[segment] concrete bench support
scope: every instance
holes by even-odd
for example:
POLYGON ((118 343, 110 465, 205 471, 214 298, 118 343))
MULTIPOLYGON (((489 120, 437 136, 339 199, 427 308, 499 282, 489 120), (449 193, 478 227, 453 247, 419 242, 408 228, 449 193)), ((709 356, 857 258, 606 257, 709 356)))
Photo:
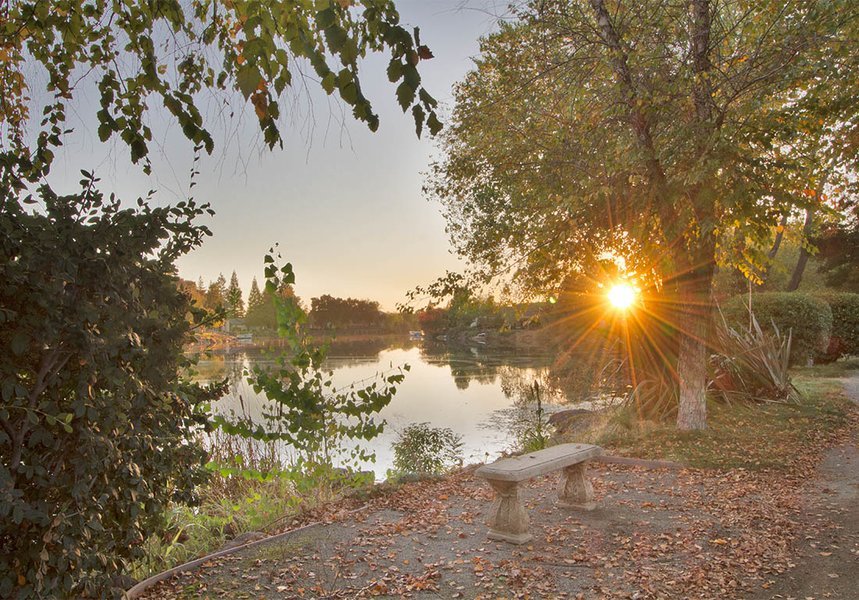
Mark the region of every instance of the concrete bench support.
POLYGON ((526 543, 534 537, 529 533, 529 520, 527 512, 519 497, 518 483, 557 470, 563 469, 564 475, 559 494, 559 506, 583 510, 591 510, 596 507, 592 487, 587 476, 586 465, 587 461, 601 454, 603 450, 597 446, 582 444, 564 444, 516 457, 503 459, 479 468, 475 473, 486 480, 495 492, 495 498, 487 521, 490 538, 517 544, 526 543))
POLYGON ((526 510, 519 498, 517 482, 490 480, 488 482, 496 493, 487 523, 490 529, 488 535, 490 539, 502 540, 516 544, 521 544, 531 540, 533 536, 528 532, 529 526, 529 518, 526 510))
POLYGON ((559 491, 559 498, 558 505, 562 507, 581 510, 593 510, 597 506, 594 500, 593 487, 587 475, 587 463, 584 462, 564 468, 564 474, 559 491))

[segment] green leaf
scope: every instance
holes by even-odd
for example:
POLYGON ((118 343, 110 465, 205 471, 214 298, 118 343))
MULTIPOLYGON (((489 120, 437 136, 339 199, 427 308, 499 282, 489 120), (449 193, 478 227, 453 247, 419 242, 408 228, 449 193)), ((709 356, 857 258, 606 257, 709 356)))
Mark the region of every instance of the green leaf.
POLYGON ((337 25, 333 25, 324 29, 324 34, 330 50, 334 55, 339 54, 348 38, 346 31, 337 25))
POLYGON ((354 82, 350 81, 340 88, 340 94, 344 101, 350 104, 355 104, 358 98, 358 91, 357 87, 354 82))
POLYGON ((387 74, 389 81, 393 83, 397 81, 402 77, 403 73, 402 64, 399 59, 393 58, 389 63, 387 70, 387 74))
POLYGON ((333 25, 336 21, 336 14, 332 8, 328 8, 317 13, 315 18, 317 26, 320 30, 324 30, 328 28, 333 25))
POLYGON ((432 136, 440 132, 443 127, 442 123, 438 120, 435 112, 433 110, 430 114, 426 122, 426 124, 432 136))
POLYGON ((438 103, 426 90, 422 88, 419 92, 419 97, 421 101, 427 106, 432 108, 436 107, 438 103))
POLYGON ((425 118, 425 114, 423 108, 419 105, 415 105, 412 110, 413 117, 415 122, 416 132, 417 137, 420 138, 422 133, 425 118))
POLYGON ((22 355, 28 349, 30 340, 29 336, 25 333, 19 331, 14 334, 10 344, 10 348, 15 355, 22 355))
POLYGON ((256 67, 246 63, 239 68, 236 75, 237 84, 239 89, 245 98, 248 99, 253 92, 257 89, 261 80, 259 72, 256 67))
POLYGON ((415 90, 405 82, 402 82, 397 88, 396 93, 399 104, 404 112, 411 106, 415 98, 415 90))
POLYGON ((322 78, 321 83, 322 88, 330 95, 336 87, 336 78, 333 72, 329 72, 326 76, 322 78))
POLYGON ((109 124, 105 123, 101 123, 98 127, 98 137, 101 142, 105 142, 109 139, 113 132, 113 130, 109 124))
POLYGON ((417 90, 420 84, 421 78, 417 70, 414 65, 410 64, 403 65, 403 70, 404 82, 408 84, 413 90, 417 90))

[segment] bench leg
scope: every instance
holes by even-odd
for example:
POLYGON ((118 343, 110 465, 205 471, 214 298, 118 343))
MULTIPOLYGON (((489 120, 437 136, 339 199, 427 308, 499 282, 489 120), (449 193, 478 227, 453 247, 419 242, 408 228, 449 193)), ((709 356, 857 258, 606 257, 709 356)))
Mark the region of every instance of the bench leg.
POLYGON ((517 482, 511 482, 492 480, 488 480, 496 495, 492 505, 487 523, 490 529, 488 536, 491 539, 501 540, 516 544, 521 544, 530 540, 534 537, 528 532, 529 524, 528 514, 519 499, 517 482))
POLYGON ((564 469, 564 474, 559 492, 559 500, 558 504, 563 507, 584 510, 592 510, 596 508, 596 503, 594 499, 593 489, 587 475, 586 461, 564 469))

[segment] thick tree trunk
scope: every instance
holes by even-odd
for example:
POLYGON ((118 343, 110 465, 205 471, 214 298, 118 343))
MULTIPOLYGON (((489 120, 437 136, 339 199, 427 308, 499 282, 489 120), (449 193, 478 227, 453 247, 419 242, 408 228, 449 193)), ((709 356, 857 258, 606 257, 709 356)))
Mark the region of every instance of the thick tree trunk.
MULTIPOLYGON (((679 384, 679 401, 677 425, 680 430, 699 430, 707 427, 706 400, 707 375, 710 350, 711 308, 711 288, 714 271, 714 240, 708 235, 694 253, 690 264, 686 265, 680 260, 680 266, 685 267, 680 285, 678 326, 681 333, 677 366, 679 384)), ((697 121, 708 133, 713 125, 713 108, 712 91, 708 74, 711 69, 711 8, 709 0, 691 0, 691 34, 693 66, 696 75, 692 94, 697 121)), ((698 224, 714 221, 714 200, 710 187, 702 184, 691 194, 698 224)), ((709 149, 706 136, 701 135, 699 152, 701 159, 706 158, 709 149)))
POLYGON ((714 270, 714 248, 708 244, 698 255, 679 283, 677 322, 680 337, 677 364, 679 404, 677 422, 678 428, 682 430, 696 430, 705 429, 707 425, 706 398, 708 363, 711 350, 710 336, 712 327, 712 313, 711 288, 714 270))
POLYGON ((706 315, 690 315, 679 324, 682 329, 677 367, 679 382, 679 405, 677 421, 677 428, 683 430, 696 430, 705 429, 707 425, 706 404, 707 366, 710 352, 709 348, 710 316, 706 315))

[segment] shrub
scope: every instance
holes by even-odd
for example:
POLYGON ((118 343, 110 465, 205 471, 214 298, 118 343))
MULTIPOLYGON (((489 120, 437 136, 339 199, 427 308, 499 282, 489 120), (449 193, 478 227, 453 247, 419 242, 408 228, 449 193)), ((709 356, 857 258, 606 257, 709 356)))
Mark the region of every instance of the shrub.
POLYGON ((179 290, 173 261, 198 244, 204 231, 190 223, 204 208, 189 202, 175 208, 122 209, 118 200, 106 199, 94 189, 94 180, 87 176, 82 194, 59 198, 46 187, 40 188, 41 211, 27 212, 8 188, 0 203, 0 392, 0 598, 120 597, 116 577, 143 554, 142 542, 160 529, 167 505, 195 501, 195 487, 205 478, 205 453, 198 434, 205 419, 199 407, 220 391, 181 382, 177 373, 189 365, 181 352, 193 325, 185 318, 191 309, 189 298, 179 290))
POLYGON ((398 474, 441 475, 462 462, 462 438, 449 428, 433 428, 427 423, 410 424, 398 434, 398 439, 393 443, 394 455, 394 470, 398 474))
POLYGON ((859 355, 859 294, 853 293, 828 293, 817 296, 827 303, 832 311, 833 319, 832 331, 828 347, 825 352, 819 353, 818 358, 823 362, 831 362, 843 356, 852 355, 859 355))
POLYGON ((799 402, 800 396, 789 376, 789 363, 792 343, 791 332, 784 334, 774 324, 771 331, 764 331, 752 311, 748 315, 750 327, 730 327, 723 317, 718 320, 716 338, 718 349, 711 362, 712 371, 709 389, 728 401, 735 400, 754 402, 799 402))
MULTIPOLYGON (((817 354, 827 349, 832 328, 832 311, 827 303, 807 294, 795 292, 770 292, 751 295, 751 309, 763 331, 773 333, 773 325, 784 335, 790 333, 792 340, 790 359, 791 364, 805 364, 817 354)), ((722 309, 727 324, 735 329, 750 331, 748 301, 749 295, 742 295, 733 298, 723 305, 722 309)))

